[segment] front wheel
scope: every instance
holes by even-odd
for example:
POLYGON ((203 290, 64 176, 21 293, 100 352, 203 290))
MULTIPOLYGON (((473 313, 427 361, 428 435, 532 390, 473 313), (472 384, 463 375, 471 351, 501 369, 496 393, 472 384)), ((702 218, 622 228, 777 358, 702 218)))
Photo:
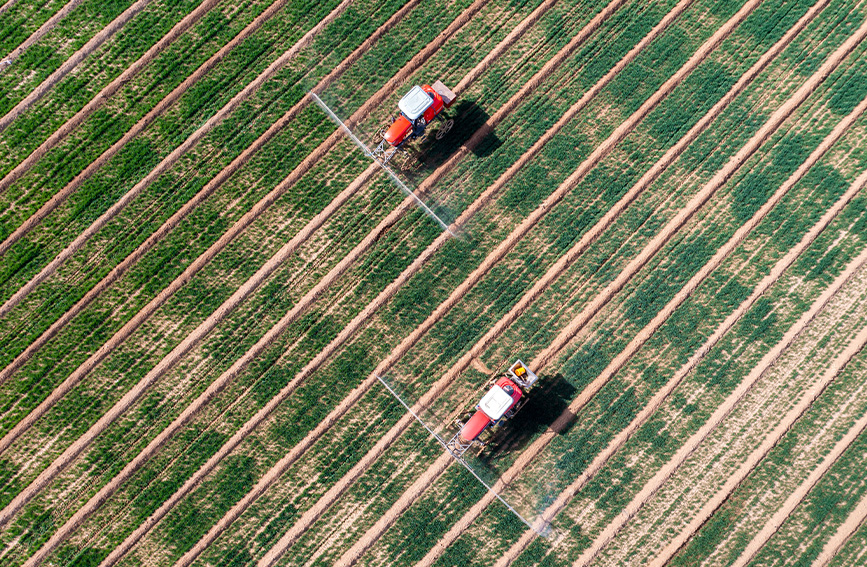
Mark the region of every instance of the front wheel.
POLYGON ((454 124, 454 119, 447 119, 441 128, 437 131, 436 135, 436 139, 439 140, 443 138, 452 128, 454 124))

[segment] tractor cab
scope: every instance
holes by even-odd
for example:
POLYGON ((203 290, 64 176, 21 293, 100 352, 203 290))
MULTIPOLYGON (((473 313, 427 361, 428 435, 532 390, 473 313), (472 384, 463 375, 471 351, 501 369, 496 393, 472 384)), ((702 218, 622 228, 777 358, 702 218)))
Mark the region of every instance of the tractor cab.
POLYGON ((508 370, 506 375, 502 376, 495 381, 476 406, 474 414, 465 422, 458 420, 459 430, 447 445, 448 449, 459 459, 473 444, 484 446, 478 437, 488 428, 498 425, 501 421, 511 418, 527 401, 526 392, 535 382, 537 378, 519 359, 508 370))
POLYGON ((444 123, 437 133, 438 140, 449 131, 453 124, 453 120, 444 118, 443 110, 451 106, 457 96, 440 81, 436 81, 431 85, 416 85, 400 99, 398 106, 400 113, 389 126, 381 131, 383 141, 374 152, 374 156, 382 159, 383 163, 387 163, 395 151, 411 140, 423 136, 428 125, 437 118, 444 123), (391 146, 391 151, 386 147, 391 146))

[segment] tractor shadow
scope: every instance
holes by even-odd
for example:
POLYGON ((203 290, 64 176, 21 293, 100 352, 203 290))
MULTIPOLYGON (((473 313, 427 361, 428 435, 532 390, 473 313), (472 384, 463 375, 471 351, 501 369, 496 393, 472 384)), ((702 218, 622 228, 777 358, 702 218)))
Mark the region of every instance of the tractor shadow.
MULTIPOLYGON (((435 138, 442 124, 436 123, 430 126, 427 134, 420 142, 416 142, 408 151, 416 158, 404 172, 411 180, 418 181, 444 163, 453 155, 488 121, 489 115, 473 101, 457 101, 453 107, 447 111, 447 118, 454 119, 454 124, 450 131, 439 140, 435 138)), ((503 144, 491 129, 471 153, 479 157, 487 157, 503 144)))
POLYGON ((569 411, 568 407, 578 390, 559 374, 552 376, 540 377, 538 384, 531 392, 528 402, 516 415, 494 431, 485 451, 479 456, 483 460, 494 461, 500 457, 510 453, 523 450, 526 445, 539 434, 551 427, 559 435, 566 434, 576 420, 576 416, 569 411))

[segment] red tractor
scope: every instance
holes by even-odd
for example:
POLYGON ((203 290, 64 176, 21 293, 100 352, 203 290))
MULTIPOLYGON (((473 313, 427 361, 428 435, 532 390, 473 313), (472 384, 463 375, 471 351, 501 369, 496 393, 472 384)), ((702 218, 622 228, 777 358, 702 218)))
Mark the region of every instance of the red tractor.
POLYGON ((415 86, 398 102, 400 113, 389 126, 381 130, 382 140, 372 154, 384 164, 388 162, 394 155, 398 151, 411 141, 424 136, 427 126, 435 119, 444 123, 436 134, 436 139, 441 139, 453 126, 454 120, 445 117, 443 111, 452 105, 457 96, 439 80, 430 85, 415 86))
POLYGON ((455 457, 461 459, 464 453, 474 445, 484 446, 479 439, 480 435, 486 430, 513 416, 527 401, 526 392, 537 381, 537 376, 524 365, 522 361, 518 360, 508 369, 507 374, 497 379, 476 406, 474 414, 466 421, 457 420, 460 429, 448 443, 447 447, 455 457))

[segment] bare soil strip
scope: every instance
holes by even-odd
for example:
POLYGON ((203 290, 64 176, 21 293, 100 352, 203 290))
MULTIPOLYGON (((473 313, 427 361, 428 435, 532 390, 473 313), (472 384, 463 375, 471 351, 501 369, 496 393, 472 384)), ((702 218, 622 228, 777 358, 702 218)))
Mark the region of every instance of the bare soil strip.
MULTIPOLYGON (((716 174, 686 208, 681 211, 621 273, 615 281, 611 284, 572 321, 558 336, 556 340, 530 364, 538 369, 550 362, 577 332, 584 327, 610 298, 617 291, 635 274, 688 219, 737 169, 782 122, 797 107, 796 105, 785 105, 773 115, 769 121, 729 162, 726 167, 716 174)), ((590 400, 594 389, 592 385, 584 389, 555 423, 521 455, 512 468, 502 476, 503 485, 508 484, 554 437, 554 431, 590 400)), ((460 534, 493 498, 487 494, 484 499, 471 509, 446 535, 418 565, 430 565, 460 534)), ((815 87, 809 83, 789 100, 805 99, 815 87)), ((813 78, 828 76, 829 70, 818 72, 813 78)))
MULTIPOLYGON (((683 446, 676 456, 649 482, 635 498, 596 539, 591 546, 575 563, 576 567, 588 564, 638 510, 648 498, 652 496, 697 445, 734 406, 758 378, 751 373, 694 437, 683 446)), ((758 144, 751 143, 759 137, 765 138, 814 90, 867 35, 867 21, 865 21, 854 34, 827 59, 820 68, 805 83, 772 117, 769 121, 757 134, 729 163, 715 178, 730 168, 734 169, 757 148, 758 144), (742 156, 743 150, 751 147, 752 151, 742 156)), ((769 354, 782 352, 781 348, 776 347, 769 354)), ((799 333, 803 326, 794 328, 799 333)), ((792 333, 791 341, 798 333, 792 333)))
POLYGON ((846 434, 823 459, 820 463, 786 500, 783 504, 754 537, 731 567, 745 567, 753 559, 756 554, 777 531, 816 484, 847 449, 851 444, 867 427, 867 414, 864 414, 850 429, 846 434))
MULTIPOLYGON (((98 356, 100 352, 113 349, 116 345, 110 340, 109 342, 104 345, 100 349, 98 352, 94 354, 94 357, 98 356)), ((0 525, 4 525, 5 523, 8 519, 3 513, 0 513, 0 525)), ((8 448, 9 443, 4 439, 4 441, 0 441, 0 445, 4 448, 0 450, 1 453, 3 449, 4 451, 7 446, 8 448)), ((128 325, 135 324, 136 326, 140 325, 141 321, 139 321, 135 318, 129 322, 128 325)), ((255 206, 253 209, 246 214, 250 215, 259 212, 260 212, 255 206)), ((179 279, 175 281, 181 281, 183 277, 183 273, 182 276, 178 278, 179 279)), ((347 0, 343 3, 345 4, 347 3, 352 0, 347 0)), ((225 234, 224 234, 223 238, 225 238, 229 233, 225 234)), ((54 390, 56 391, 51 394, 53 395, 59 390, 54 390)), ((57 388, 59 389, 63 388, 63 385, 57 388)), ((188 270, 192 268, 192 264, 188 269, 188 270)), ((341 7, 339 5, 339 7, 334 10, 336 10, 341 7)), ((303 37, 300 41, 304 41, 303 37)), ((164 297, 162 301, 166 300, 165 299, 164 297)), ((181 283, 185 283, 185 279, 184 281, 181 283)), ((87 365, 87 362, 85 362, 85 365, 87 365)), ((122 330, 117 333, 120 333, 123 329, 122 330)), ((68 390, 68 388, 64 389, 68 390)), ((231 235, 234 236, 234 234, 231 235)), ((63 383, 66 384, 66 382, 63 383)))
MULTIPOLYGON (((540 516, 544 522, 550 522, 591 478, 595 475, 626 442, 655 412, 681 382, 719 341, 742 317, 749 309, 812 243, 839 213, 862 189, 867 182, 867 178, 863 177, 857 180, 794 247, 777 263, 747 298, 726 319, 711 336, 675 374, 630 423, 609 444, 591 463, 580 476, 561 493, 555 501, 540 516)), ((671 302, 633 340, 588 387, 596 391, 624 366, 630 357, 667 318, 676 306, 684 300, 710 272, 705 267, 691 279, 671 302)), ((535 532, 529 529, 495 565, 502 567, 509 565, 533 539, 535 532)), ((766 203, 756 214, 749 223, 752 227, 773 208, 766 203)), ((741 241, 744 237, 736 233, 725 246, 731 252, 734 239, 741 241)), ((792 185, 798 181, 790 178, 772 198, 776 198, 786 185, 792 185)), ((576 404, 576 411, 585 405, 590 398, 585 397, 580 406, 576 404)), ((719 264, 716 260, 721 254, 717 253, 709 263, 719 264)), ((807 169, 802 166, 798 171, 807 169)))
POLYGON ((660 567, 666 564, 671 558, 693 535, 743 481, 779 441, 789 429, 809 408, 815 400, 845 367, 848 363, 867 343, 867 326, 852 339, 845 349, 832 363, 820 379, 816 381, 810 389, 806 391, 801 399, 781 420, 774 429, 750 455, 740 467, 726 482, 722 488, 707 501, 698 514, 683 531, 669 543, 659 555, 650 563, 650 567, 660 567))
MULTIPOLYGON (((343 2, 261 73, 167 156, 149 173, 77 237, 32 279, 21 288, 0 307, 0 316, 4 315, 53 272, 91 237, 123 209, 147 187, 172 166, 203 137, 233 111, 237 105, 247 98, 275 73, 279 70, 323 28, 340 14, 353 0, 344 0, 343 2)), ((127 139, 126 134, 113 148, 127 139)), ((75 184, 84 172, 69 184, 75 184)))
POLYGON ((819 555, 812 564, 812 567, 826 567, 829 563, 849 539, 864 523, 867 518, 867 496, 864 496, 856 506, 844 522, 826 544, 819 555))
MULTIPOLYGON (((144 242, 90 290, 5 368, 0 373, 0 384, 7 379, 76 316, 179 224, 181 220, 215 191, 281 130, 287 126, 310 101, 309 96, 305 96, 199 191, 144 242)), ((157 309, 263 212, 299 178, 299 172, 308 170, 308 166, 295 171, 234 224, 230 229, 151 302, 136 315, 133 322, 115 334, 110 342, 112 346, 100 351, 87 361, 78 371, 80 375, 76 379, 71 376, 68 380, 79 380, 133 332, 157 309)), ((420 1, 411 0, 314 87, 314 92, 325 88, 340 75, 365 52, 389 29, 420 1)), ((341 204, 351 197, 350 193, 342 192, 335 200, 341 204)), ((310 221, 318 226, 328 218, 316 217, 310 221)), ((314 230, 309 223, 301 232, 310 235, 314 230)), ((5 440, 0 442, 0 454, 9 446, 5 440)), ((354 182, 351 187, 357 189, 362 186, 354 182)), ((336 211, 336 207, 329 206, 327 210, 336 211)))
MULTIPOLYGON (((25 159, 0 180, 0 192, 5 190, 25 173, 33 164, 61 141, 97 109, 122 86, 130 80, 156 56, 185 32, 216 4, 220 0, 206 0, 177 24, 142 56, 99 92, 93 99, 71 118, 62 125, 25 159)), ((0 255, 6 252, 9 246, 16 241, 28 230, 32 227, 32 223, 19 234, 17 230, 0 245, 0 255)), ((51 209, 56 208, 58 203, 54 203, 51 209)), ((36 218, 43 218, 46 212, 36 218)))
POLYGON ((8 1, 1 6, 0 7, 0 14, 4 13, 5 12, 15 4, 17 0, 6 0, 8 1))
MULTIPOLYGON (((22 54, 27 49, 42 38, 45 35, 62 19, 68 15, 72 10, 80 4, 83 0, 71 0, 44 23, 23 42, 11 52, 7 56, 3 61, 0 61, 0 65, 6 65, 10 64, 22 54)), ((4 4, 4 8, 0 8, 0 13, 4 12, 6 7, 4 4)))
POLYGON ((124 26, 131 19, 149 4, 151 0, 138 0, 111 22, 75 53, 28 95, 6 114, 0 118, 0 131, 2 131, 32 104, 46 94, 51 88, 71 71, 95 50, 124 26))
MULTIPOLYGON (((8 522, 9 518, 73 460, 102 430, 119 417, 158 377, 172 366, 254 289, 302 242, 308 238, 310 232, 298 235, 264 266, 213 314, 166 357, 85 434, 47 469, 0 514, 0 525, 8 522)), ((205 392, 201 397, 176 420, 177 428, 171 427, 160 435, 160 443, 152 442, 150 446, 155 452, 175 430, 186 422, 262 349, 266 347, 306 306, 298 305, 280 321, 285 323, 279 330, 273 329, 250 351, 205 392)), ((430 43, 382 89, 349 119, 355 120, 364 115, 392 91, 395 83, 402 81, 409 75, 480 9, 488 0, 478 0, 461 14, 434 42, 430 43)), ((113 493, 123 481, 147 460, 148 456, 137 458, 119 475, 70 519, 25 565, 38 564, 108 497, 100 495, 113 493)), ((339 129, 320 146, 321 151, 312 153, 302 163, 281 185, 289 185, 309 169, 341 135, 339 129)), ((344 191, 347 196, 354 192, 379 170, 377 165, 373 164, 344 191)), ((333 282, 326 278, 309 294, 311 303, 333 282)), ((343 261, 336 269, 338 275, 348 267, 350 261, 343 261)), ((369 247, 381 233, 371 233, 366 239, 369 247)), ((334 200, 329 206, 328 216, 339 206, 334 200)), ((412 203, 408 198, 404 203, 412 203)))
MULTIPOLYGON (((439 306, 427 321, 418 328, 363 382, 312 432, 268 472, 252 491, 228 514, 234 517, 228 520, 224 518, 204 539, 214 539, 236 517, 288 468, 311 445, 366 392, 377 383, 376 374, 383 374, 475 283, 476 279, 468 278, 464 285, 454 292, 446 302, 439 306)), ((443 235, 430 246, 393 282, 346 327, 337 338, 315 357, 278 396, 282 400, 304 379, 317 368, 341 345, 414 273, 420 268, 447 237, 443 235)), ((386 435, 340 482, 309 511, 293 527, 267 555, 276 561, 306 528, 302 527, 315 521, 327 508, 396 438, 386 435)), ((489 201, 494 192, 489 189, 449 228, 456 230, 479 208, 489 201)), ((606 17, 617 7, 613 3, 602 13, 588 27, 597 28, 602 17, 606 17)), ((429 404, 433 397, 426 396, 421 403, 429 404)), ((180 561, 178 565, 188 565, 191 559, 180 561)), ((411 201, 405 201, 404 208, 411 206, 411 201)), ((398 425, 392 431, 403 429, 398 425)), ((443 165, 450 168, 451 161, 443 165)), ((189 554, 201 552, 195 549, 189 554)), ((519 93, 521 99, 527 95, 519 93)), ((428 393, 435 395, 435 390, 428 393)))

